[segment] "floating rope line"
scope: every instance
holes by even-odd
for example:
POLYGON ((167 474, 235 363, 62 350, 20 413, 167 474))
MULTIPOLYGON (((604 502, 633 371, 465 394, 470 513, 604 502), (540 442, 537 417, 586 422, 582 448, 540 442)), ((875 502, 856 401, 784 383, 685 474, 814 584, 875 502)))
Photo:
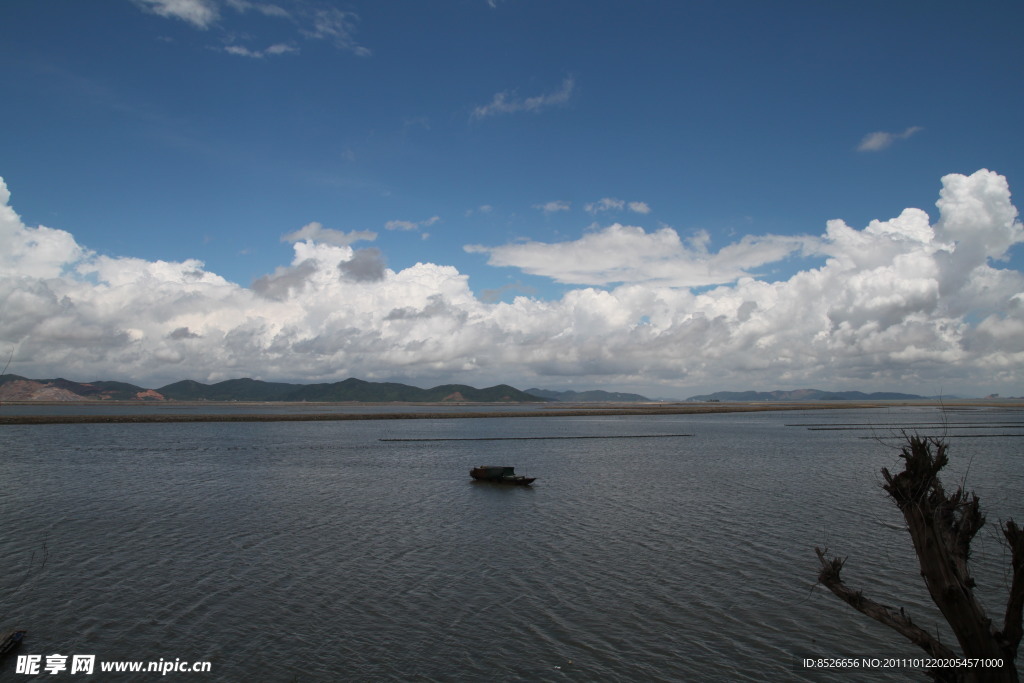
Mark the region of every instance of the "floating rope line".
MULTIPOLYGON (((962 439, 977 438, 1008 437, 1019 437, 1024 438, 1024 433, 1003 433, 999 434, 944 434, 939 437, 926 437, 929 438, 943 438, 941 439, 952 438, 962 439)), ((903 440, 903 436, 874 437, 860 436, 857 439, 872 440, 903 440)))
POLYGON ((629 439, 686 437, 693 436, 693 434, 660 434, 656 435, 612 435, 594 436, 590 435, 584 436, 540 436, 518 437, 486 437, 444 438, 380 438, 379 441, 392 442, 428 442, 451 441, 491 441, 514 440, 557 440, 580 439, 629 439))
MULTIPOLYGON (((980 430, 987 429, 1005 428, 1016 429, 1024 429, 1024 423, 1018 424, 985 424, 963 425, 945 425, 952 429, 976 429, 980 430)), ((817 426, 815 427, 807 427, 808 431, 851 431, 858 430, 862 431, 869 430, 880 431, 879 426, 817 426)), ((924 425, 911 425, 907 426, 898 427, 903 430, 914 429, 924 425)))

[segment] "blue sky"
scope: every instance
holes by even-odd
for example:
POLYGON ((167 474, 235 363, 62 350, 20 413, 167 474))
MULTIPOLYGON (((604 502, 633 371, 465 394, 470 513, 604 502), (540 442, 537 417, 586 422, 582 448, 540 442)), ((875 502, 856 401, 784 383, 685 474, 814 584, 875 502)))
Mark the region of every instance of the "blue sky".
MULTIPOLYGON (((932 224, 940 219, 935 203, 948 173, 967 175, 989 168, 1003 178, 1010 191, 1024 184, 1020 113, 1024 109, 1024 7, 1018 2, 552 2, 539 0, 455 0, 442 2, 111 0, 108 2, 5 2, 0 10, 0 169, 22 232, 43 226, 70 234, 82 251, 59 270, 106 292, 95 258, 121 263, 202 262, 202 271, 277 302, 303 291, 311 298, 294 300, 308 314, 287 344, 317 343, 317 360, 266 356, 287 326, 273 315, 238 303, 240 320, 278 325, 255 353, 223 359, 220 368, 189 364, 185 351, 160 353, 147 340, 219 344, 235 329, 198 321, 159 331, 141 326, 126 349, 95 349, 91 366, 36 325, 1 340, 22 350, 35 335, 55 346, 45 357, 19 350, 25 370, 120 372, 127 380, 206 379, 264 370, 265 379, 322 380, 333 372, 422 383, 450 379, 517 382, 516 377, 554 388, 588 385, 684 395, 690 388, 790 388, 787 384, 930 391, 969 376, 976 390, 1024 393, 1018 370, 1022 348, 1000 346, 999 357, 976 358, 981 342, 962 336, 943 340, 970 357, 949 377, 934 356, 934 368, 901 359, 898 342, 876 359, 830 375, 833 362, 820 348, 799 373, 795 359, 778 356, 776 368, 743 369, 712 357, 719 342, 683 333, 701 306, 686 298, 714 294, 716 307, 727 299, 764 303, 736 284, 797 285, 837 257, 835 240, 826 239, 827 221, 837 219, 862 232, 872 220, 888 221, 910 206, 928 212, 932 224), (419 356, 405 348, 400 359, 344 353, 340 329, 381 335, 383 321, 426 319, 448 304, 469 317, 448 324, 495 326, 507 310, 494 305, 582 311, 571 298, 612 296, 624 317, 598 302, 599 328, 562 330, 575 338, 570 355, 521 350, 484 359, 472 344, 494 345, 484 334, 462 347, 419 356), (614 325, 634 330, 659 315, 650 297, 683 297, 668 307, 658 342, 628 363, 612 350, 614 325), (450 291, 399 293, 391 275, 413 278, 415 263, 455 269, 468 309, 450 291), (342 314, 355 292, 315 288, 310 274, 337 267, 351 281, 376 283, 360 300, 377 302, 379 317, 342 314), (330 326, 302 303, 331 294, 347 301, 337 306, 330 326), (675 353, 705 357, 703 366, 662 368, 675 353), (318 257, 302 268, 297 249, 322 246, 318 257), (637 287, 647 303, 625 299, 637 287)), ((947 281, 932 273, 938 303, 926 304, 932 331, 992 321, 1017 325, 1008 314, 1024 264, 1018 226, 973 265, 1000 271, 1000 300, 942 307, 947 281)), ((82 304, 76 325, 128 329, 82 304)), ((841 316, 828 311, 830 292, 817 291, 829 328, 809 327, 806 333, 834 335, 841 316)), ((459 327, 405 330, 429 346, 459 327)), ((856 319, 890 335, 893 323, 856 319)), ((861 279, 889 264, 859 264, 861 279)), ((905 305, 899 325, 914 327, 905 305)))

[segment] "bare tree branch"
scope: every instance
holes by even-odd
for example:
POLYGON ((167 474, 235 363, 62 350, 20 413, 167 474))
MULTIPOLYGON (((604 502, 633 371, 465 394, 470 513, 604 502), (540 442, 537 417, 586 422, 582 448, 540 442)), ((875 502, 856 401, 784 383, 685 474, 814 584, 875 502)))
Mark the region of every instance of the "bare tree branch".
POLYGON ((1012 577, 1010 592, 1004 619, 1003 631, 999 635, 1003 643, 1003 647, 1015 657, 1022 638, 1022 622, 1024 622, 1024 531, 1011 519, 1003 524, 1002 531, 1011 551, 1012 577))
POLYGON ((824 551, 814 548, 821 563, 821 569, 818 580, 839 598, 862 613, 895 630, 926 651, 930 656, 938 658, 954 657, 955 653, 928 632, 914 624, 902 608, 898 610, 865 597, 860 591, 855 591, 846 586, 839 576, 846 559, 835 558, 827 559, 824 551))
MULTIPOLYGON (((937 475, 948 462, 948 445, 945 440, 904 434, 906 441, 900 455, 905 464, 904 470, 894 475, 883 468, 884 488, 903 514, 919 561, 921 573, 932 599, 949 624, 961 648, 963 659, 1001 661, 1002 667, 956 671, 933 669, 928 672, 938 680, 1013 682, 1018 681, 1015 661, 1022 634, 1022 615, 1024 611, 1024 533, 1011 519, 1001 527, 1011 551, 1013 575, 1002 631, 997 631, 974 594, 976 583, 969 570, 970 544, 985 522, 977 495, 960 488, 947 495, 937 475)), ((839 577, 845 560, 826 558, 824 552, 815 548, 821 564, 819 581, 847 604, 895 630, 936 658, 956 657, 953 651, 911 622, 904 612, 875 602, 848 588, 839 577)))

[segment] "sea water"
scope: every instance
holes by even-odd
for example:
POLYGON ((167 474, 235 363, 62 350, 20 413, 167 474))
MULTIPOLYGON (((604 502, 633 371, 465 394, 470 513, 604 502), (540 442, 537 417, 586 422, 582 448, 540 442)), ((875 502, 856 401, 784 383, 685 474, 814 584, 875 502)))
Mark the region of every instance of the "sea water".
MULTIPOLYGON (((3 680, 155 680, 160 674, 98 674, 101 661, 209 662, 208 673, 169 673, 178 680, 271 681, 523 681, 834 680, 839 673, 805 669, 803 657, 921 657, 923 652, 817 586, 816 546, 848 559, 843 578, 879 602, 904 607, 915 622, 954 643, 923 586, 902 517, 881 489, 881 467, 899 469, 899 428, 949 436, 952 461, 944 481, 976 490, 991 521, 1024 515, 1024 412, 991 408, 952 412, 927 407, 702 415, 387 420, 379 421, 0 426, 0 627, 29 629, 19 655, 93 655, 97 674, 16 675, 14 656, 1 663, 3 680), (538 480, 531 488, 472 483, 467 471, 475 465, 509 465, 538 480)), ((991 617, 1001 618, 1009 563, 994 526, 978 534, 972 566, 991 617)), ((857 671, 855 680, 926 679, 905 669, 857 671)))

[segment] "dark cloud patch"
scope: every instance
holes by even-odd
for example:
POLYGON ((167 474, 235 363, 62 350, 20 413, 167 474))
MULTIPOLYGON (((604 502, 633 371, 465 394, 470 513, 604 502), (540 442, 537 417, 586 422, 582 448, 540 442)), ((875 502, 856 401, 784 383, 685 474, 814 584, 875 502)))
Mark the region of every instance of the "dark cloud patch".
POLYGON ((446 316, 464 322, 468 319, 468 313, 453 306, 443 295, 433 294, 427 298, 428 304, 421 309, 410 307, 394 308, 384 317, 386 321, 409 320, 419 320, 442 316, 446 316))
POLYGON ((272 274, 263 276, 254 281, 252 285, 252 290, 265 298, 282 301, 288 298, 291 292, 301 290, 307 281, 317 270, 317 263, 311 259, 307 259, 296 266, 284 268, 279 268, 272 274))
POLYGON ((374 247, 364 249, 355 250, 350 260, 339 263, 338 267, 344 279, 360 282, 374 282, 383 280, 386 266, 381 250, 374 247))
POLYGON ((202 335, 193 332, 187 327, 181 327, 172 331, 168 336, 171 339, 177 340, 186 339, 193 339, 198 338, 202 335))

